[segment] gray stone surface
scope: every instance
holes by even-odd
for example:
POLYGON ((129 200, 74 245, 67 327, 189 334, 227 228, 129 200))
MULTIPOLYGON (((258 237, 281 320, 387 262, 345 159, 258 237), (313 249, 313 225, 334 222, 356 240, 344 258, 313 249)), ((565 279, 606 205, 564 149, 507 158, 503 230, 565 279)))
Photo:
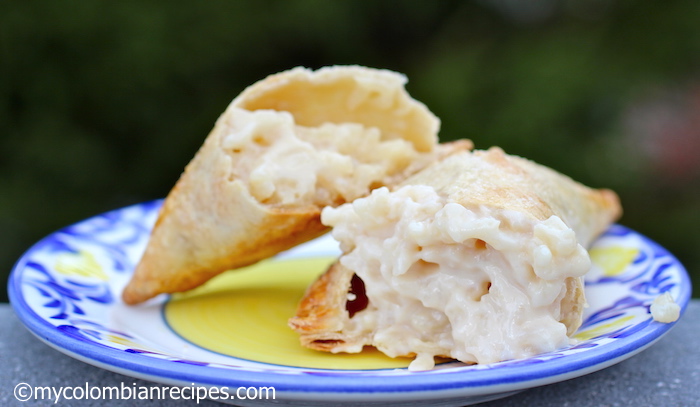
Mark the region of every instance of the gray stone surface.
MULTIPOLYGON (((578 378, 559 383, 528 390, 507 398, 481 404, 480 407, 549 406, 593 407, 612 406, 646 406, 683 407, 700 406, 700 300, 693 300, 683 317, 671 331, 652 347, 627 360, 603 370, 578 378)), ((33 336, 17 318, 9 305, 0 304, 0 406, 41 406, 66 405, 75 406, 140 405, 153 407, 195 405, 195 401, 153 400, 107 401, 94 400, 86 401, 61 401, 55 405, 53 400, 18 402, 12 392, 18 383, 24 382, 34 386, 74 386, 86 383, 101 386, 159 386, 156 384, 110 372, 73 359, 49 347, 33 336)), ((205 407, 222 405, 211 401, 203 401, 198 404, 205 407)))

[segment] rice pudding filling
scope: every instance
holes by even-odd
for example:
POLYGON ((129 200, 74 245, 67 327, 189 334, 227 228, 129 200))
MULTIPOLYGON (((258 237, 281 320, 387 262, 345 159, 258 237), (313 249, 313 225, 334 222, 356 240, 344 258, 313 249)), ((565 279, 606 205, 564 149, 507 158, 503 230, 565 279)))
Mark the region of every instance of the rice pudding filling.
POLYGON ((227 135, 221 139, 221 148, 230 157, 231 163, 228 180, 246 185, 252 197, 260 203, 277 207, 292 207, 337 205, 367 194, 372 188, 393 183, 405 176, 405 171, 412 172, 412 168, 422 168, 435 159, 434 154, 418 152, 412 142, 402 139, 387 139, 380 129, 356 123, 325 123, 317 127, 308 127, 297 124, 293 115, 288 112, 269 110, 250 111, 232 107, 223 126, 227 135))
POLYGON ((392 192, 383 186, 369 196, 335 208, 325 208, 322 213, 322 223, 333 227, 333 236, 339 241, 344 254, 339 260, 341 266, 353 271, 363 283, 367 300, 367 307, 345 318, 340 329, 347 337, 364 339, 339 342, 332 352, 359 352, 364 345, 372 345, 391 357, 417 355, 413 370, 429 369, 434 356, 451 357, 464 362, 487 363, 526 357, 569 345, 569 336, 580 324, 580 311, 568 308, 567 301, 580 286, 579 280, 591 267, 587 251, 577 242, 575 233, 555 214, 544 220, 537 220, 520 212, 482 205, 466 206, 443 197, 428 185, 406 185, 392 192))

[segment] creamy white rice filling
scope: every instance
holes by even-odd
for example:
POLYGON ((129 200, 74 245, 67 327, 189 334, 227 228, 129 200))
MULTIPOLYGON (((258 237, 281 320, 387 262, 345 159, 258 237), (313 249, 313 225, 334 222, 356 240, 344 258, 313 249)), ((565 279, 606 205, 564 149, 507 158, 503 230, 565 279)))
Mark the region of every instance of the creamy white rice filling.
MULTIPOLYGON (((464 362, 487 363, 526 357, 560 348, 569 344, 561 303, 566 293, 565 279, 582 277, 591 267, 588 252, 577 242, 575 234, 557 215, 539 222, 520 212, 484 207, 467 207, 443 198, 430 186, 405 186, 393 192, 385 188, 376 189, 369 196, 335 208, 324 208, 321 222, 334 228, 332 232, 344 253, 339 262, 357 274, 365 283, 369 306, 346 321, 342 331, 349 336, 367 338, 366 342, 391 357, 417 355, 411 370, 425 370, 433 367, 433 355, 448 356, 464 362)), ((361 345, 341 345, 336 351, 360 352, 361 345)))
POLYGON ((265 110, 251 111, 233 108, 226 124, 228 134, 222 138, 221 146, 232 158, 230 180, 239 180, 248 185, 251 195, 261 203, 280 206, 329 205, 349 201, 369 193, 372 188, 394 182, 406 171, 411 172, 413 168, 422 168, 432 160, 432 152, 418 153, 411 142, 401 139, 385 139, 378 128, 364 126, 358 123, 327 123, 314 127, 297 125, 293 115, 285 111, 265 110))

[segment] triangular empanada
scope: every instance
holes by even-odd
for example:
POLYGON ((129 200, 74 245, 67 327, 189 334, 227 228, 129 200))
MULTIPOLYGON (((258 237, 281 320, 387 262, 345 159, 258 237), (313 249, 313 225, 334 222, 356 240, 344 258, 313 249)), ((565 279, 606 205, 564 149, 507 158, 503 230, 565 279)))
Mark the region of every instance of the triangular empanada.
POLYGON ((328 230, 320 221, 320 210, 326 206, 335 206, 367 194, 372 189, 385 185, 394 185, 439 158, 458 150, 471 149, 468 139, 438 146, 439 120, 421 103, 411 98, 404 88, 407 79, 398 73, 355 66, 326 67, 315 71, 299 68, 271 76, 249 87, 232 101, 165 200, 145 251, 122 295, 127 304, 139 303, 159 294, 185 291, 197 286, 223 271, 248 265, 318 236, 328 230))
POLYGON ((452 358, 468 363, 488 363, 531 356, 568 345, 570 337, 580 325, 585 302, 582 277, 591 267, 586 246, 620 216, 621 210, 617 196, 613 191, 590 189, 553 170, 518 157, 506 155, 499 147, 487 151, 465 152, 452 155, 414 175, 392 190, 385 188, 374 190, 369 196, 338 207, 324 209, 321 222, 333 228, 332 234, 340 243, 344 255, 308 289, 289 325, 301 335, 301 344, 314 349, 332 352, 360 352, 365 345, 374 346, 391 357, 416 356, 410 370, 432 369, 434 355, 452 358))

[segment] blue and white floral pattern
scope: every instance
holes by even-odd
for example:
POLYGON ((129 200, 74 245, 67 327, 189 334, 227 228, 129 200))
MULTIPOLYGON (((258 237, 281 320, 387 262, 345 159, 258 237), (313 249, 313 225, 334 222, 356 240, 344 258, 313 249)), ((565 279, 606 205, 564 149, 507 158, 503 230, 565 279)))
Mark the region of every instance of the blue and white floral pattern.
MULTIPOLYGON (((126 307, 120 302, 120 293, 144 248, 162 201, 153 201, 106 213, 60 230, 37 243, 19 260, 12 273, 9 284, 10 299, 19 317, 38 337, 66 353, 98 366, 140 377, 172 384, 197 382, 214 386, 264 383, 276 387, 278 394, 301 392, 327 400, 334 394, 338 400, 353 400, 353 395, 410 394, 427 393, 439 398, 460 396, 460 403, 482 400, 486 394, 505 393, 569 378, 616 363, 652 344, 674 325, 653 322, 648 308, 656 296, 668 291, 684 311, 690 297, 690 284, 684 268, 669 252, 647 238, 623 226, 615 225, 596 241, 590 252, 595 267, 586 280, 586 292, 590 306, 576 338, 579 342, 568 348, 526 359, 470 366, 455 362, 442 364, 430 372, 410 373, 403 369, 341 371, 280 366, 239 359, 190 347, 163 322, 161 299, 141 307, 126 307)), ((327 236, 308 246, 313 249, 297 248, 283 255, 289 257, 336 253, 337 248, 327 236)))

